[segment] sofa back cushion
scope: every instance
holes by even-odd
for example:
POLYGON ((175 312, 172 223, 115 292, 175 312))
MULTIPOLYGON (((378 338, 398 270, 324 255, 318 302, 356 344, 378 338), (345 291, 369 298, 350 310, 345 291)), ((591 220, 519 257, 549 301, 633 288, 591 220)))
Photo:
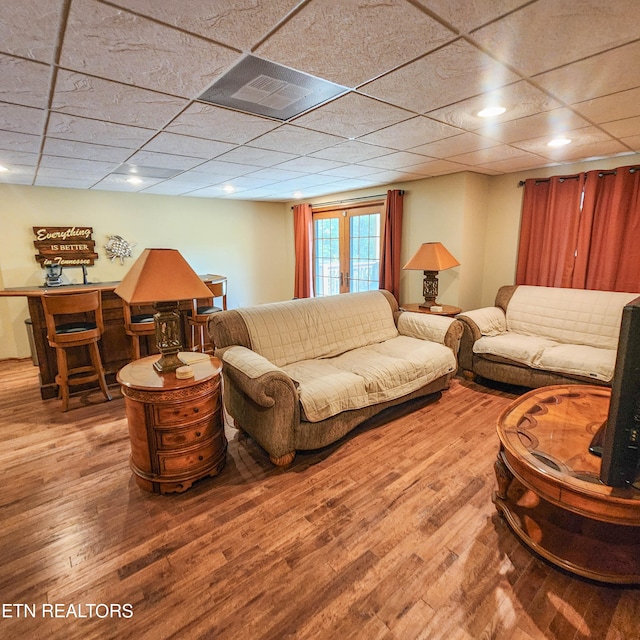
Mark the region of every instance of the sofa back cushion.
POLYGON ((522 334, 546 337, 563 343, 580 344, 601 348, 616 349, 618 341, 623 306, 639 295, 635 293, 628 293, 521 285, 517 287, 508 303, 506 314, 507 330, 522 334))
POLYGON ((334 356, 356 348, 390 339, 398 335, 392 303, 383 291, 371 291, 325 297, 279 302, 238 309, 247 327, 251 343, 251 349, 266 358, 278 367, 308 359, 334 356))

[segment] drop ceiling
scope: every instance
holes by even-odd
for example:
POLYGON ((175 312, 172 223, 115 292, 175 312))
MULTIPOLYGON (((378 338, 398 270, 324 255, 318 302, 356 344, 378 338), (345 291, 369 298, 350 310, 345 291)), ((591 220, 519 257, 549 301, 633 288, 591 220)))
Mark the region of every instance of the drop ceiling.
MULTIPOLYGON (((112 0, 24 0, 0 4, 0 166, 0 183, 221 198, 284 201, 397 183, 463 171, 494 175, 602 157, 640 153, 640 25, 637 0, 370 0, 112 0), (228 81, 228 72, 252 59, 281 65, 296 75, 322 80, 338 87, 334 95, 294 116, 278 117, 280 95, 269 95, 270 117, 204 101, 228 81), (493 120, 477 117, 479 109, 498 104, 507 110, 493 120), (559 134, 573 141, 557 149, 546 144, 559 134)), ((239 92, 236 97, 274 86, 268 76, 239 92)), ((285 97, 288 107, 307 91, 288 86, 285 97)))

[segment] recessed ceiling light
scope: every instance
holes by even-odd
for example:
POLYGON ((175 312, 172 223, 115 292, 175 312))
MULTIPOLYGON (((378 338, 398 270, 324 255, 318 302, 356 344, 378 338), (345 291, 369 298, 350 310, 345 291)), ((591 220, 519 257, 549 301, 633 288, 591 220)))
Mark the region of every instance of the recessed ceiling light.
POLYGON ((127 182, 131 184, 140 184, 144 181, 138 177, 137 177, 134 176, 127 179, 127 182))
POLYGON ((7 172, 8 170, 8 168, 2 165, 0 165, 0 172, 7 172))
POLYGON ((293 197, 296 199, 300 199, 303 197, 303 193, 301 191, 297 191, 293 193, 293 197))
POLYGON ((548 146, 553 147, 561 147, 569 144, 573 141, 570 139, 563 137, 553 138, 549 143, 548 141, 548 146))
POLYGON ((223 186, 223 191, 225 191, 227 193, 232 193, 235 191, 235 187, 234 186, 230 184, 227 184, 223 186))
POLYGON ((506 108, 499 106, 488 107, 483 109, 477 113, 477 116, 483 118, 494 117, 502 114, 506 112, 506 108))

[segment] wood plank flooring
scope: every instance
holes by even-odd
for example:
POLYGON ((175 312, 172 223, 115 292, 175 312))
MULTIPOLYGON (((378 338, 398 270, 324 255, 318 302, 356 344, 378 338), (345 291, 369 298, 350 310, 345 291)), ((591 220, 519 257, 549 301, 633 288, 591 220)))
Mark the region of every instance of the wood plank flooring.
POLYGON ((496 418, 516 395, 514 390, 487 387, 457 378, 437 402, 419 403, 378 420, 324 451, 298 454, 290 469, 277 469, 251 440, 239 441, 237 431, 228 426, 229 456, 221 476, 201 481, 183 495, 155 496, 139 490, 128 467, 129 444, 123 401, 116 389, 112 403, 105 403, 99 392, 72 397, 69 412, 62 414, 57 400, 40 400, 36 368, 28 361, 0 361, 0 606, 0 639, 172 639, 209 638, 217 640, 318 639, 537 640, 638 640, 640 636, 640 589, 604 586, 569 576, 541 561, 520 544, 496 513, 490 499, 494 487, 493 464, 497 450, 496 418))

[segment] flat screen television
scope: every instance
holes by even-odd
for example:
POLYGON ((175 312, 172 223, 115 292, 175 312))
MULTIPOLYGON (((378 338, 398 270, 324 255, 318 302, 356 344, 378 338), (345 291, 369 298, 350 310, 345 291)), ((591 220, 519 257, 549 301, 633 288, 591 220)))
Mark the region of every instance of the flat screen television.
POLYGON ((610 402, 607 420, 600 432, 599 443, 594 437, 595 453, 601 453, 602 457, 600 480, 608 486, 617 487, 633 486, 640 489, 640 297, 627 304, 623 309, 619 341, 610 402))

